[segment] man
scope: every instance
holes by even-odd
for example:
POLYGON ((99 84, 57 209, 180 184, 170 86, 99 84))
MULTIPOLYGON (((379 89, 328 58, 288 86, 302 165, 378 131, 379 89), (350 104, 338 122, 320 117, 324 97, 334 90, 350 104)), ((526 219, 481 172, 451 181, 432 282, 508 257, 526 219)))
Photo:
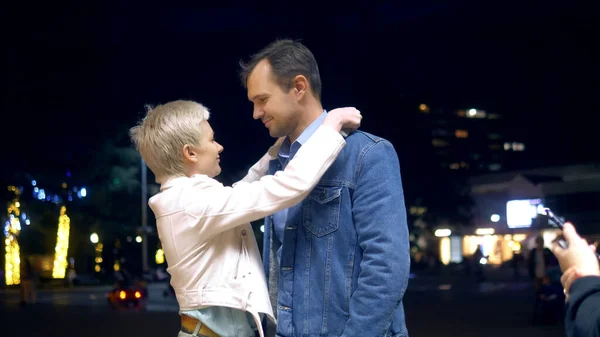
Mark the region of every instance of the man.
POLYGON ((542 296, 542 290, 544 286, 544 281, 553 267, 558 267, 558 262, 550 250, 550 249, 544 247, 544 239, 541 235, 535 238, 536 248, 531 249, 529 255, 528 266, 529 274, 534 282, 535 296, 533 316, 532 324, 538 324, 546 321, 544 313, 544 302, 542 296))
MULTIPOLYGON (((328 336, 359 337, 408 336, 402 300, 407 286, 410 266, 407 220, 398 157, 391 143, 386 140, 368 133, 358 131, 348 135, 346 147, 307 198, 300 203, 265 219, 263 262, 268 279, 272 302, 277 319, 276 335, 284 337, 303 336, 307 337, 328 336)), ((286 137, 279 151, 277 160, 270 161, 269 174, 283 169, 298 150, 310 137, 326 116, 321 103, 321 82, 317 63, 312 53, 301 43, 289 40, 277 40, 253 56, 249 62, 241 64, 241 78, 249 99, 254 105, 253 117, 262 121, 272 137, 286 137)), ((273 326, 266 326, 267 336, 274 336, 273 326)))
POLYGON ((567 309, 565 317, 565 328, 567 337, 596 337, 600 336, 600 292, 600 268, 594 245, 588 246, 587 241, 580 237, 571 223, 565 223, 563 230, 563 235, 567 243, 567 248, 563 248, 557 243, 553 244, 552 251, 557 258, 563 272, 561 282, 567 295, 567 309))
POLYGON ((550 250, 550 249, 544 247, 544 239, 542 236, 538 236, 535 241, 536 243, 536 247, 530 250, 529 256, 528 267, 530 276, 534 281, 535 290, 538 291, 542 285, 544 277, 546 277, 549 269, 558 266, 558 262, 550 250))

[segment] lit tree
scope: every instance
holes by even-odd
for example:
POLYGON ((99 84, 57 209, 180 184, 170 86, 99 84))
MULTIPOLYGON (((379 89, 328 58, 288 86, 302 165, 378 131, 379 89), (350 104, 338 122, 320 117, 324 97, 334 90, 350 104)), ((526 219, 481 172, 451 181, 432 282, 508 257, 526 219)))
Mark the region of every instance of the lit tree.
MULTIPOLYGON (((8 220, 5 224, 5 277, 5 284, 19 284, 19 271, 22 254, 45 254, 54 247, 53 253, 54 257, 50 272, 53 278, 65 278, 69 248, 70 228, 71 219, 66 215, 66 208, 65 204, 87 196, 87 191, 85 187, 69 186, 63 181, 61 192, 57 194, 38 185, 37 181, 27 175, 16 180, 28 180, 31 184, 31 189, 25 191, 23 187, 9 186, 8 191, 14 195, 8 206, 8 220), (60 209, 58 228, 56 226, 55 218, 57 209, 60 209), (32 227, 30 217, 33 213, 35 223, 32 227), (26 225, 27 230, 22 231, 21 225, 26 225)), ((67 177, 70 177, 70 172, 67 172, 67 177)))
POLYGON ((6 285, 16 285, 20 283, 20 247, 18 241, 18 237, 21 230, 21 226, 19 218, 21 214, 19 198, 21 190, 15 186, 9 186, 8 190, 14 193, 14 199, 9 204, 7 210, 8 216, 8 220, 5 225, 4 231, 5 235, 5 279, 6 285))
POLYGON ((55 257, 53 266, 52 277, 56 279, 61 279, 65 277, 66 269, 68 265, 67 260, 67 256, 69 244, 70 218, 66 215, 66 206, 61 206, 58 227, 56 248, 55 249, 55 257))

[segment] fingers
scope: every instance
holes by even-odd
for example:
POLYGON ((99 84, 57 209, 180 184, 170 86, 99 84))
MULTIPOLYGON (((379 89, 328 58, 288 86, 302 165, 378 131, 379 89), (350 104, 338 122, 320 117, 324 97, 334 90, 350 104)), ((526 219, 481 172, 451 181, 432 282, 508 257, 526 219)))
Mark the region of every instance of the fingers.
POLYGON ((354 108, 355 111, 351 119, 347 125, 347 128, 352 130, 353 131, 359 128, 363 117, 359 110, 355 109, 354 108))
POLYGON ((566 292, 569 293, 571 287, 574 281, 578 279, 582 276, 578 268, 570 268, 561 278, 561 282, 566 292))
POLYGON ((565 249, 556 241, 553 245, 552 244, 551 250, 554 255, 558 257, 565 249))
POLYGON ((561 277, 560 281, 563 286, 565 293, 568 293, 570 288, 570 284, 568 281, 570 278, 572 274, 576 272, 576 270, 575 268, 571 268, 566 271, 565 271, 561 277))
POLYGON ((354 119, 354 123, 355 122, 359 124, 363 117, 359 110, 355 109, 353 110, 355 110, 353 114, 352 115, 352 119, 354 119))
POLYGON ((329 114, 336 116, 333 118, 342 124, 338 126, 342 130, 340 130, 345 137, 351 132, 355 131, 360 127, 363 116, 359 110, 353 107, 345 107, 341 108, 332 109, 329 114))
POLYGON ((570 245, 581 239, 581 238, 577 233, 574 227, 571 223, 568 222, 564 224, 563 231, 563 235, 568 243, 570 245))

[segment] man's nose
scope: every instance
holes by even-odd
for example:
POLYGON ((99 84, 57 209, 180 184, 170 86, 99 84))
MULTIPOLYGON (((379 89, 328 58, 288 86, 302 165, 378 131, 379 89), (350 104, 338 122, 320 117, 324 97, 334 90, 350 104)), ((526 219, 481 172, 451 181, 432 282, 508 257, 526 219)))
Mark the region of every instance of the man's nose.
POLYGON ((253 113, 253 118, 256 120, 260 119, 264 116, 264 112, 261 108, 257 107, 255 107, 253 113))

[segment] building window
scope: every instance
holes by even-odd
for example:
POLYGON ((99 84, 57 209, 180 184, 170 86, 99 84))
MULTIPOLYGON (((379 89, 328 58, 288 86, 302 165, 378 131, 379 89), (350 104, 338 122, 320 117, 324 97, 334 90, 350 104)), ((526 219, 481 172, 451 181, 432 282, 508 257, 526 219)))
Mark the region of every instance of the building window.
POLYGON ((485 111, 481 110, 473 109, 468 109, 466 113, 467 118, 485 118, 487 115, 485 111))
POLYGON ((420 216, 426 213, 427 211, 427 207, 417 206, 411 206, 409 210, 410 215, 420 216))
POLYGON ((462 130, 459 129, 455 130, 455 137, 458 138, 468 138, 468 131, 466 130, 462 130))
POLYGON ((432 131, 432 136, 437 137, 444 137, 448 135, 450 133, 447 130, 443 129, 435 129, 433 130, 432 131))
POLYGON ((462 262, 463 258, 462 253, 462 238, 458 236, 452 236, 454 237, 450 237, 450 262, 457 263, 458 263, 462 262))
POLYGON ((432 145, 435 147, 444 147, 448 146, 448 144, 445 140, 436 138, 435 138, 433 139, 432 140, 432 145))
POLYGON ((488 166, 488 167, 490 171, 499 171, 502 167, 502 165, 498 163, 493 163, 488 166))
POLYGON ((525 150, 525 146, 523 143, 513 142, 511 143, 508 142, 504 143, 504 150, 507 151, 517 151, 515 152, 523 151, 525 150))
POLYGON ((469 164, 463 161, 459 162, 456 162, 449 165, 449 168, 453 170, 457 170, 462 168, 463 169, 467 169, 469 168, 469 164))
POLYGON ((522 143, 512 143, 512 147, 513 151, 524 151, 525 149, 525 145, 522 143))
POLYGON ((449 151, 445 150, 440 150, 442 151, 437 151, 433 154, 436 156, 441 157, 449 157, 450 155, 449 151))

